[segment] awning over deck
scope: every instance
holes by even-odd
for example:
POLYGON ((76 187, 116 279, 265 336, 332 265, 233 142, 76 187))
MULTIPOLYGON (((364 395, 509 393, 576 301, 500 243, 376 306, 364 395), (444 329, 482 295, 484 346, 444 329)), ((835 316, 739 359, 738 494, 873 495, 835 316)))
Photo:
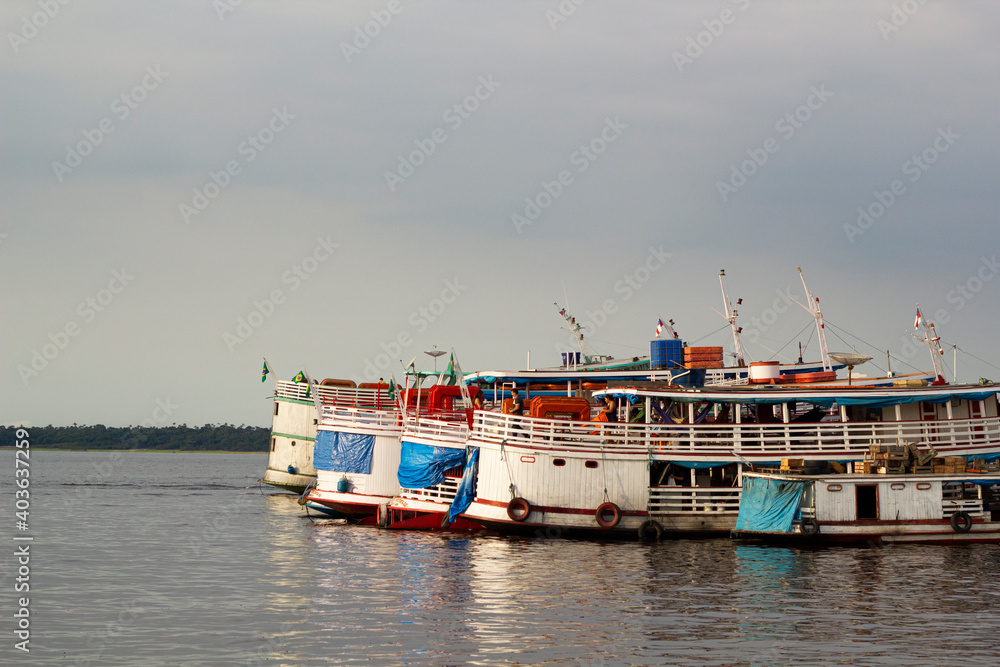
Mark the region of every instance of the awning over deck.
POLYGON ((403 440, 401 450, 401 458, 397 476, 400 486, 409 489, 419 489, 432 487, 444 481, 446 470, 462 465, 465 461, 465 448, 459 449, 440 447, 410 442, 403 440))

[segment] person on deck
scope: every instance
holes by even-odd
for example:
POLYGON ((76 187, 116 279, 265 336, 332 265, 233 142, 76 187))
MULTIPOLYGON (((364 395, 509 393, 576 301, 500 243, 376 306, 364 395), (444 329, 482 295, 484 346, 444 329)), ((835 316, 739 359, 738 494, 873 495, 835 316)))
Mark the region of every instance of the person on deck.
POLYGON ((606 405, 602 413, 605 417, 600 421, 617 422, 617 417, 618 405, 616 399, 611 396, 605 396, 605 401, 606 405))
POLYGON ((518 390, 516 387, 511 389, 511 414, 522 416, 524 409, 524 404, 523 399, 520 395, 518 390))

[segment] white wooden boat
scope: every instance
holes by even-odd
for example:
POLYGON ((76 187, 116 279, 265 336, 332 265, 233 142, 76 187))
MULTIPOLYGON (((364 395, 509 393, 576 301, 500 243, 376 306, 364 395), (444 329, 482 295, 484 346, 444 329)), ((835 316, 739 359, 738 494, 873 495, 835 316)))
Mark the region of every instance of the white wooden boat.
POLYGON ((475 412, 468 445, 479 449, 478 494, 462 516, 492 528, 509 531, 532 531, 556 528, 563 532, 620 533, 655 537, 664 534, 726 534, 735 527, 744 470, 752 466, 777 466, 783 457, 851 463, 862 461, 873 444, 906 442, 933 448, 942 456, 1000 458, 1000 423, 995 386, 860 387, 856 386, 760 385, 753 386, 686 388, 623 387, 596 392, 595 397, 612 396, 619 400, 618 423, 608 423, 475 412))
POLYGON ((737 522, 732 535, 737 538, 770 541, 792 541, 802 543, 941 543, 1000 542, 1000 473, 900 474, 860 474, 792 475, 753 472, 743 474, 744 487, 737 522))

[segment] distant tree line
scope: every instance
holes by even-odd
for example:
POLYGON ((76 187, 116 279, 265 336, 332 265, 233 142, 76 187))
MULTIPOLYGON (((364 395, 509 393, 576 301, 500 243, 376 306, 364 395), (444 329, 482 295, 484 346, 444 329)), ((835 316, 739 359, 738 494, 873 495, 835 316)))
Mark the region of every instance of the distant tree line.
MULTIPOLYGON (((267 452, 269 448, 269 428, 259 427, 224 425, 206 425, 199 427, 189 427, 185 424, 161 427, 107 427, 103 425, 80 426, 75 425, 69 426, 28 427, 31 448, 36 449, 48 448, 74 450, 129 450, 133 449, 160 450, 267 452)), ((10 447, 14 445, 16 427, 2 426, 0 430, 0 446, 10 447)))

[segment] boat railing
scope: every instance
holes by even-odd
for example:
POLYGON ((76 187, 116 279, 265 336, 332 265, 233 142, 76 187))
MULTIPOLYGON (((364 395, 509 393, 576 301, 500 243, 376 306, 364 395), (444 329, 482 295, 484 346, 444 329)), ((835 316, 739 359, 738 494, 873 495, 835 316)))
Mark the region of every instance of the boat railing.
POLYGON ((457 489, 461 479, 456 477, 446 477, 444 481, 437 485, 432 487, 421 489, 401 489, 400 496, 407 499, 447 503, 451 503, 457 493, 457 489))
POLYGON ((721 514, 738 515, 741 487, 699 487, 659 486, 649 488, 649 501, 648 510, 650 515, 696 513, 711 512, 721 514))
POLYGON ((403 436, 410 436, 430 439, 445 444, 459 444, 464 448, 470 432, 466 412, 456 412, 454 413, 437 413, 435 417, 407 415, 404 423, 403 436))
POLYGON ((323 406, 322 416, 320 421, 322 426, 352 428, 364 428, 389 431, 400 432, 402 428, 401 413, 396 410, 380 410, 376 409, 351 407, 336 405, 336 406, 323 406))
POLYGON ((274 395, 279 398, 302 401, 313 401, 313 391, 317 394, 323 406, 334 405, 352 407, 361 407, 388 410, 395 410, 397 405, 395 398, 389 395, 389 391, 370 388, 358 388, 311 385, 305 382, 277 381, 274 395))
POLYGON ((474 417, 471 439, 481 443, 555 450, 590 452, 596 450, 633 454, 646 453, 654 458, 663 459, 686 454, 701 455, 730 454, 734 451, 742 455, 777 459, 800 453, 842 455, 859 458, 869 451, 870 446, 911 442, 920 447, 932 446, 942 451, 950 448, 1000 446, 1000 417, 927 421, 784 423, 717 423, 698 424, 578 422, 554 419, 544 419, 477 411, 474 417))
POLYGON ((952 515, 960 511, 964 512, 977 517, 984 514, 984 505, 982 499, 944 499, 942 502, 942 510, 943 518, 950 519, 952 515))

